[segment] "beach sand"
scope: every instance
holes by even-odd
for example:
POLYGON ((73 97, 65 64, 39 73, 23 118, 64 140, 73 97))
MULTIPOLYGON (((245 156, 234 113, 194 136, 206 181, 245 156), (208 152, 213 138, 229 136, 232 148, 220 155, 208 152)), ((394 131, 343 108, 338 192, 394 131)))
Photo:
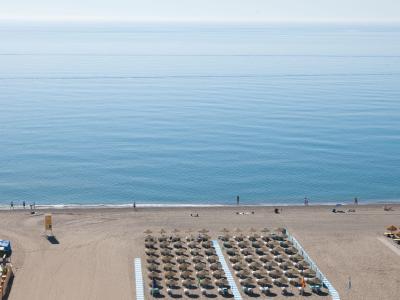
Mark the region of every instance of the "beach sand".
MULTIPOLYGON (((400 205, 393 205, 394 211, 385 212, 381 205, 357 206, 355 213, 333 214, 330 206, 284 207, 282 213, 278 215, 273 213, 273 207, 143 208, 138 207, 136 212, 132 208, 114 209, 67 209, 39 210, 36 215, 30 215, 28 210, 0 211, 0 239, 11 239, 13 247, 12 261, 15 271, 15 277, 9 299, 13 300, 94 299, 136 299, 133 264, 135 256, 144 258, 144 229, 150 229, 157 232, 162 228, 168 231, 177 228, 184 232, 190 229, 194 231, 204 228, 209 229, 212 236, 217 237, 223 227, 230 228, 238 227, 247 230, 251 227, 259 228, 268 227, 272 228, 285 227, 295 236, 340 294, 341 299, 400 299, 400 251, 398 246, 394 246, 381 238, 386 226, 392 224, 400 226, 400 205), (44 228, 43 221, 45 212, 52 212, 54 233, 60 244, 53 244, 44 238, 44 228), (254 215, 236 215, 236 211, 256 211, 254 215), (349 276, 351 277, 352 289, 347 289, 349 276), (192 218, 189 213, 199 213, 199 218, 192 218)), ((287 299, 301 298, 296 296, 287 299)), ((316 295, 311 299, 319 299, 316 295)))

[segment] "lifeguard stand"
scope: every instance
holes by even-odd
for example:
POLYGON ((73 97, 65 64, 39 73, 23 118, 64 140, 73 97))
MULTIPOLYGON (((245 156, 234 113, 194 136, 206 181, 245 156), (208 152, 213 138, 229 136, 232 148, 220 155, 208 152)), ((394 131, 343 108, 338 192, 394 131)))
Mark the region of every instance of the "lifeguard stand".
POLYGON ((49 237, 55 236, 53 234, 52 228, 53 230, 52 221, 52 215, 50 214, 45 214, 44 219, 45 230, 45 234, 49 237))

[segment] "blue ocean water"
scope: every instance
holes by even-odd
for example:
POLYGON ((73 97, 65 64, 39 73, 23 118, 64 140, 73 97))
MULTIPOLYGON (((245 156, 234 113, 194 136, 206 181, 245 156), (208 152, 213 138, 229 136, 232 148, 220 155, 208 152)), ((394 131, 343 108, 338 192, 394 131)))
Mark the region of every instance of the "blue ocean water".
POLYGON ((351 201, 355 195, 363 201, 400 201, 400 25, 324 24, 60 24, 24 24, 0 23, 0 204, 25 201, 40 204, 122 204, 131 202, 154 204, 234 204, 236 195, 240 195, 242 204, 301 204, 305 195, 314 203, 351 201))

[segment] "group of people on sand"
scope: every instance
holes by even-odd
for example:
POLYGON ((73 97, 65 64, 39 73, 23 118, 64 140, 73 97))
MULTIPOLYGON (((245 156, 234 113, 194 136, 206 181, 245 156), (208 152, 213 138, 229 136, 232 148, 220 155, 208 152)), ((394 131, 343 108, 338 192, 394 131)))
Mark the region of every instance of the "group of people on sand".
MULTIPOLYGON (((33 203, 29 205, 31 210, 32 210, 36 209, 36 205, 34 201, 33 203)), ((14 201, 11 201, 10 204, 10 209, 14 210, 13 209, 15 208, 14 201)), ((26 209, 26 202, 24 201, 23 200, 22 205, 23 209, 26 209)))

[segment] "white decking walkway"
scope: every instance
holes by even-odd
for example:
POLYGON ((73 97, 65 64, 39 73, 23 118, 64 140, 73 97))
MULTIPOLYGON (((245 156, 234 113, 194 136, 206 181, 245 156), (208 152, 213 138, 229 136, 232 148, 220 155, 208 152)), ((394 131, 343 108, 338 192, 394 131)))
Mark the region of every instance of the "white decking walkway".
POLYGON ((225 273, 233 295, 235 300, 242 300, 241 294, 240 293, 237 287, 233 277, 228 266, 226 262, 219 244, 217 240, 213 240, 213 245, 219 258, 219 260, 225 273))
POLYGON ((144 300, 144 288, 142 272, 141 259, 139 258, 135 258, 134 266, 135 270, 135 274, 136 290, 136 299, 139 300, 144 300))

